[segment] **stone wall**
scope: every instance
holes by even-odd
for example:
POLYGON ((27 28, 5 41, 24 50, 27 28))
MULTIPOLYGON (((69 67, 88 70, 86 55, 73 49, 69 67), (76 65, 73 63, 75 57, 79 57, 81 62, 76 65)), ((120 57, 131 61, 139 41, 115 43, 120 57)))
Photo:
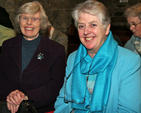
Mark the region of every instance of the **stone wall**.
POLYGON ((126 9, 131 6, 135 4, 140 2, 140 0, 127 0, 129 1, 124 3, 120 3, 120 0, 107 0, 109 2, 106 2, 106 0, 101 0, 106 5, 109 10, 111 15, 112 25, 113 26, 119 26, 123 27, 121 26, 125 27, 126 22, 126 18, 124 17, 124 13, 125 9, 126 9))
MULTIPOLYGON (((69 27, 71 24, 72 17, 71 16, 71 12, 73 7, 77 4, 86 0, 39 0, 42 4, 45 9, 47 14, 49 18, 49 20, 54 27, 60 30, 65 33, 68 33, 69 27)), ((109 10, 111 14, 112 20, 112 26, 125 26, 126 20, 123 15, 125 9, 130 6, 135 4, 141 1, 141 0, 128 0, 128 3, 122 3, 118 2, 121 0, 98 0, 105 4, 109 10)), ((34 0, 0 0, 0 6, 6 9, 6 10, 9 14, 13 25, 14 26, 13 20, 14 22, 15 13, 18 7, 25 3, 34 0)))
MULTIPOLYGON (((71 16, 71 12, 73 7, 77 4, 84 1, 85 0, 38 0, 43 6, 46 11, 47 14, 49 18, 50 23, 56 28, 60 30, 65 33, 68 33, 68 29, 71 24, 72 17, 71 16)), ((0 6, 6 9, 7 12, 9 13, 11 21, 12 21, 13 27, 14 25, 14 19, 16 11, 18 8, 18 7, 27 2, 32 1, 34 0, 0 0, 0 6)))

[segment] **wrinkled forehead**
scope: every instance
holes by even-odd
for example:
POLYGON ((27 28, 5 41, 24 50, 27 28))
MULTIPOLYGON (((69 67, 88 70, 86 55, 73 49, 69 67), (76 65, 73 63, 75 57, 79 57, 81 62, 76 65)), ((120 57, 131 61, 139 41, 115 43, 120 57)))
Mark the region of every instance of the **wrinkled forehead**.
POLYGON ((102 22, 100 18, 100 12, 98 15, 97 13, 95 14, 87 12, 81 12, 80 14, 79 12, 77 23, 79 20, 86 19, 86 14, 87 15, 90 15, 88 16, 92 18, 87 18, 88 19, 93 19, 93 21, 96 20, 100 20, 100 22, 102 22))
POLYGON ((139 17, 137 16, 133 17, 135 16, 128 16, 127 19, 128 22, 131 23, 140 21, 139 17))

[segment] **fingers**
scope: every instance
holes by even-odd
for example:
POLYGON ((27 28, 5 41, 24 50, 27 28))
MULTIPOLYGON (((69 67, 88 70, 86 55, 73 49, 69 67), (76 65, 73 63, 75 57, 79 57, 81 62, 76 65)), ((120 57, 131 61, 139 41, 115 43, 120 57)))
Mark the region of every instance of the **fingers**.
POLYGON ((16 95, 15 99, 17 103, 18 102, 19 105, 24 98, 25 96, 25 94, 21 92, 17 92, 16 95))
POLYGON ((19 102, 16 102, 17 99, 16 99, 16 96, 14 94, 9 94, 9 96, 7 97, 7 102, 11 103, 12 104, 18 105, 19 102), (15 100, 16 99, 16 100, 15 100))
POLYGON ((23 100, 28 100, 28 96, 25 96, 23 100))
POLYGON ((7 102, 11 103, 12 104, 19 105, 24 98, 25 96, 26 95, 18 90, 14 90, 16 91, 12 91, 7 97, 7 102))
POLYGON ((7 102, 7 107, 9 111, 10 109, 10 104, 11 103, 7 102))
POLYGON ((23 99, 28 99, 27 95, 26 97, 25 94, 18 90, 14 90, 16 91, 12 91, 7 97, 7 105, 8 109, 12 112, 10 113, 16 113, 18 110, 18 108, 20 104, 23 99))
POLYGON ((11 112, 12 113, 16 113, 18 110, 19 105, 15 105, 7 102, 7 106, 8 108, 11 112))

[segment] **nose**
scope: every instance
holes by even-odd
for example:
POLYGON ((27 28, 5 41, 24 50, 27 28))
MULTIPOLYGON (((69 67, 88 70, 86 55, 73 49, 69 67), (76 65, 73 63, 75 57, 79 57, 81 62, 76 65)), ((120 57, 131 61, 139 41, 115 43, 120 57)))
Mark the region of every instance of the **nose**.
POLYGON ((132 31, 134 27, 131 25, 130 28, 131 32, 132 31))
POLYGON ((90 28, 89 27, 85 27, 84 30, 84 35, 85 35, 89 34, 90 30, 90 28))
POLYGON ((30 25, 32 24, 32 19, 30 18, 27 19, 27 24, 30 25))

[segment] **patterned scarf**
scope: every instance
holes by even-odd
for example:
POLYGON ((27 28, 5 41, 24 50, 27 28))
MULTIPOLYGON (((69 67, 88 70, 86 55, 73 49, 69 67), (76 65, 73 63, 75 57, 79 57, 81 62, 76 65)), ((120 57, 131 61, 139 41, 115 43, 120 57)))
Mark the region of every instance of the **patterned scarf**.
POLYGON ((110 91, 111 81, 112 73, 116 63, 117 59, 118 49, 118 45, 116 41, 113 38, 111 31, 110 32, 107 38, 104 43, 100 48, 96 54, 93 59, 88 56, 90 55, 87 55, 87 50, 81 43, 77 51, 75 59, 74 67, 75 67, 73 72, 72 79, 72 88, 71 90, 72 94, 72 98, 73 102, 71 105, 74 110, 75 108, 75 113, 84 113, 95 112, 104 113, 107 104, 110 91), (90 102, 90 95, 88 90, 86 86, 86 79, 85 75, 87 74, 92 75, 97 74, 97 78, 96 78, 92 96, 90 102), (79 64, 77 63, 80 61, 81 61, 79 64), (84 59, 83 60, 83 61, 80 60, 84 59))

